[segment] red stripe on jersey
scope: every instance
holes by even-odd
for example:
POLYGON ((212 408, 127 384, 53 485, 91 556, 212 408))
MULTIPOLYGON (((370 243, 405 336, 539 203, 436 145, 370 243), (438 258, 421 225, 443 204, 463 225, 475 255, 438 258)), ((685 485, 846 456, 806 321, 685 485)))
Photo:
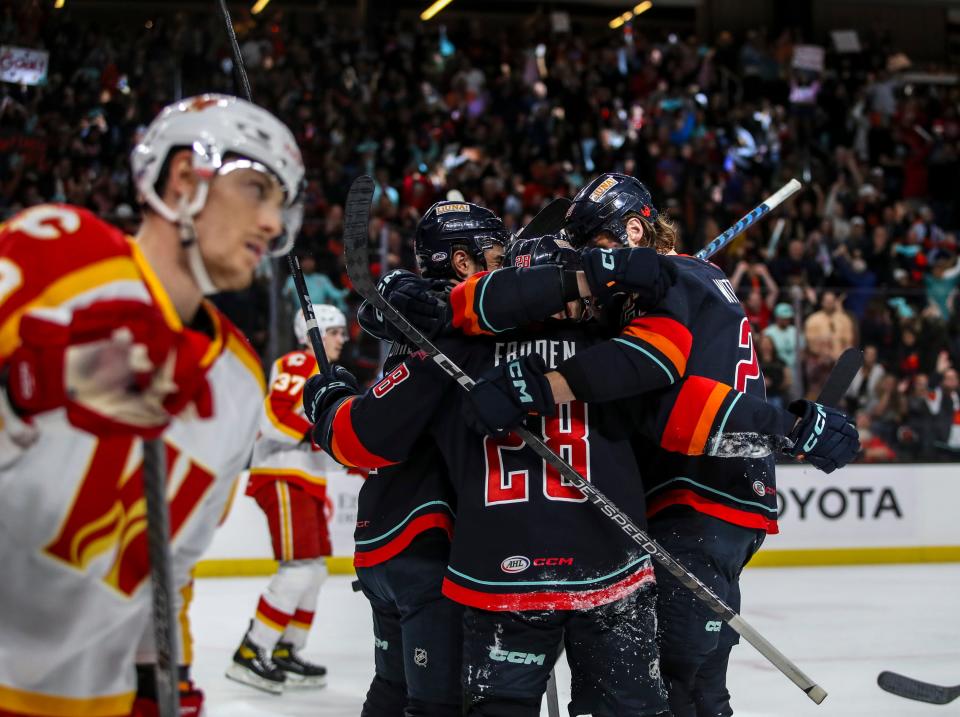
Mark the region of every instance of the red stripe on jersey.
POLYGON ((490 335, 493 333, 483 329, 480 324, 480 318, 476 311, 475 299, 477 283, 491 272, 483 271, 473 275, 453 288, 450 297, 450 303, 453 315, 452 325, 466 335, 490 335))
POLYGON ((523 593, 495 593, 473 590, 462 586, 445 577, 442 586, 442 593, 451 600, 467 606, 490 611, 522 611, 577 610, 587 609, 612 602, 627 596, 643 585, 654 581, 654 571, 652 566, 648 564, 623 580, 601 589, 580 592, 566 591, 523 593))
POLYGON ((701 455, 712 430, 717 415, 726 397, 732 389, 728 386, 708 378, 697 376, 690 376, 685 379, 670 414, 661 439, 661 445, 665 450, 690 455, 701 455))
POLYGON ((779 533, 777 520, 767 518, 761 514, 737 509, 708 499, 690 490, 680 489, 668 491, 658 496, 649 503, 647 513, 648 518, 652 517, 659 512, 672 505, 686 505, 701 513, 711 516, 732 524, 744 527, 764 530, 769 534, 775 534, 779 533))
POLYGON ((274 623, 280 626, 285 626, 289 623, 293 616, 278 609, 269 604, 265 598, 261 597, 257 606, 257 612, 261 614, 274 623))
POLYGON ((667 317, 651 316, 641 316, 633 320, 627 325, 652 332, 660 335, 671 342, 684 357, 688 359, 692 346, 692 335, 688 328, 676 320, 667 317))
POLYGON ((368 451, 356 433, 352 424, 351 415, 351 407, 356 397, 350 397, 338 406, 332 425, 332 436, 331 447, 335 459, 342 464, 354 467, 375 468, 396 464, 396 461, 392 461, 368 451))
POLYGON ((453 521, 448 513, 432 513, 419 516, 413 520, 401 531, 399 535, 388 543, 376 549, 364 552, 356 550, 353 563, 355 567, 370 567, 386 561, 397 555, 407 548, 415 537, 428 530, 436 528, 442 529, 447 533, 448 539, 452 539, 453 527, 453 521))

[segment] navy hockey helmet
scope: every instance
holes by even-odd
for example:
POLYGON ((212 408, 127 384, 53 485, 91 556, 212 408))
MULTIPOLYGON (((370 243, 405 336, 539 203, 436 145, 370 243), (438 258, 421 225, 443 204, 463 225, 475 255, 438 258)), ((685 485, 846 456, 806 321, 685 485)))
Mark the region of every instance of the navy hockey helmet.
POLYGON ((485 266, 484 252, 497 244, 505 246, 511 236, 500 218, 488 209, 472 203, 461 201, 441 201, 430 207, 417 224, 414 237, 416 255, 422 275, 429 278, 452 278, 451 258, 455 249, 462 248, 472 255, 481 265, 485 266))
POLYGON ((544 265, 557 265, 567 270, 578 270, 582 268, 581 254, 566 240, 557 235, 545 235, 541 237, 517 240, 511 244, 504 258, 504 266, 527 267, 532 267, 544 265))
POLYGON ((651 222, 656 222, 658 214, 649 191, 640 181, 631 176, 614 173, 606 173, 596 178, 578 192, 567 212, 564 223, 564 234, 574 247, 582 249, 600 232, 610 233, 619 244, 627 245, 625 221, 632 214, 640 215, 651 222))

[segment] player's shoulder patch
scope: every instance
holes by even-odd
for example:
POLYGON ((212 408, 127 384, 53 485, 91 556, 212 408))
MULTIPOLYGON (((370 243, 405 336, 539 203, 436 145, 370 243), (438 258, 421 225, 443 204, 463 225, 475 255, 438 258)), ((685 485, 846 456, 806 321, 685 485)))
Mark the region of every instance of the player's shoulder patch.
POLYGON ((245 335, 225 314, 208 302, 209 309, 214 312, 219 320, 224 342, 224 349, 234 355, 256 380, 263 393, 266 389, 266 381, 259 356, 245 335))
POLYGON ((317 369, 317 360, 311 352, 304 350, 294 350, 284 355, 280 360, 281 370, 305 376, 310 376, 317 369))

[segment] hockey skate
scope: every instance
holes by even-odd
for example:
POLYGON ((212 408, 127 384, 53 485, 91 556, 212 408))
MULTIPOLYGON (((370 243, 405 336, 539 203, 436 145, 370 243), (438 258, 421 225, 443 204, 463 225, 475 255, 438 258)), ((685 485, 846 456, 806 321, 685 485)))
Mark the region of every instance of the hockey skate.
POLYGON ((226 677, 230 679, 256 688, 272 694, 282 694, 286 680, 286 673, 272 661, 265 650, 257 646, 245 635, 241 645, 234 654, 232 663, 226 671, 226 677))
POLYGON ((286 689, 311 689, 326 687, 326 668, 322 666, 313 664, 300 657, 291 643, 281 641, 275 647, 272 654, 272 663, 286 675, 285 685, 286 689))

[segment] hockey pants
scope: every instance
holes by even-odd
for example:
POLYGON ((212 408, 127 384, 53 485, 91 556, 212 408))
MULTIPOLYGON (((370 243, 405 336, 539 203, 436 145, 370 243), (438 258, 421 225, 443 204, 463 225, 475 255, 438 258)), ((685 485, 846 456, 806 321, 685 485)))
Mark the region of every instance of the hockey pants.
MULTIPOLYGON (((728 717, 733 714, 726 682, 727 667, 732 646, 739 642, 739 635, 717 617, 715 613, 666 570, 656 565, 659 599, 657 612, 662 671, 669 693, 670 707, 674 717, 728 717)), ((739 579, 742 570, 762 544, 765 534, 762 530, 737 526, 679 505, 655 516, 649 521, 649 533, 660 545, 736 611, 740 610, 741 601, 739 579)))

